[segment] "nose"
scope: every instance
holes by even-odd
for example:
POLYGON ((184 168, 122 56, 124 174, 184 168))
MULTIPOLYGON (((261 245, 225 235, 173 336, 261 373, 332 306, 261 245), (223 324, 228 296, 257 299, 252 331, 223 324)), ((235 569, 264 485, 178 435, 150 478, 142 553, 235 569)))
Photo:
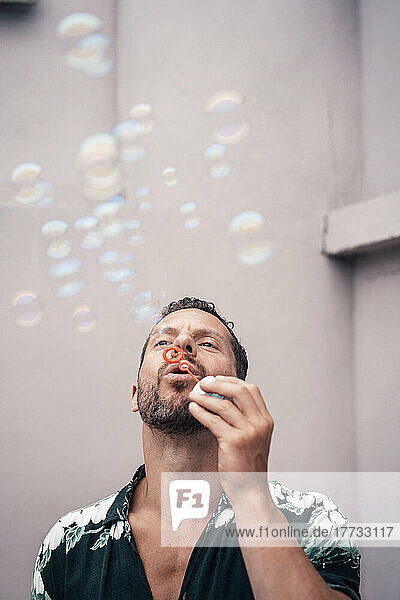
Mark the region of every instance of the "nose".
POLYGON ((196 345, 190 333, 186 332, 181 332, 175 339, 174 344, 182 349, 186 355, 190 356, 195 357, 197 353, 196 345))

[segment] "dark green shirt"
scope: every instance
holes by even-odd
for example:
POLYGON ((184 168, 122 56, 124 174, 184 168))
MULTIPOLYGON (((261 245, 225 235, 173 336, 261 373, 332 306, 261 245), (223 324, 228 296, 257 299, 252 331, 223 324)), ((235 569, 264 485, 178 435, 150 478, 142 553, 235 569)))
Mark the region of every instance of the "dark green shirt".
MULTIPOLYGON (((117 492, 90 505, 70 512, 58 520, 45 537, 39 549, 33 572, 30 600, 153 600, 141 558, 138 552, 128 519, 130 500, 137 483, 145 476, 145 464, 137 469, 129 483, 117 492)), ((191 554, 183 580, 178 600, 254 600, 249 580, 240 548, 237 543, 231 547, 213 547, 206 544, 207 536, 217 534, 230 523, 235 523, 234 514, 228 496, 223 492, 216 509, 208 521, 191 554)), ((349 539, 349 547, 329 546, 317 547, 307 542, 301 544, 309 559, 330 587, 342 591, 355 600, 359 600, 360 564, 360 554, 353 542, 349 539)), ((290 523, 302 522, 337 523, 339 518, 346 519, 326 494, 312 492, 305 493, 289 489, 278 482, 268 480, 271 494, 276 504, 290 523)))

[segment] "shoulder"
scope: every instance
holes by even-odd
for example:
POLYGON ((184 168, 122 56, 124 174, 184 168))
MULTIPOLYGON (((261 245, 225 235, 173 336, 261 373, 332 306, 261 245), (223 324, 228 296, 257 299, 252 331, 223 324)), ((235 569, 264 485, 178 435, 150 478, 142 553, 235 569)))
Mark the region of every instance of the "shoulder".
POLYGON ((354 568, 358 568, 360 561, 360 553, 349 532, 349 522, 336 503, 325 493, 318 491, 302 491, 295 489, 291 489, 276 480, 267 480, 272 498, 279 509, 284 512, 289 521, 293 524, 297 523, 307 527, 308 531, 301 544, 305 552, 313 563, 320 563, 324 566, 331 561, 340 564, 349 563, 354 568))
POLYGON ((38 551, 34 567, 31 585, 31 599, 41 599, 46 597, 41 595, 48 591, 45 587, 45 575, 51 571, 51 580, 61 580, 64 575, 66 556, 71 549, 78 545, 84 533, 88 533, 88 530, 95 526, 98 531, 102 530, 108 511, 119 494, 119 490, 92 503, 70 511, 61 516, 50 528, 44 538, 38 551))

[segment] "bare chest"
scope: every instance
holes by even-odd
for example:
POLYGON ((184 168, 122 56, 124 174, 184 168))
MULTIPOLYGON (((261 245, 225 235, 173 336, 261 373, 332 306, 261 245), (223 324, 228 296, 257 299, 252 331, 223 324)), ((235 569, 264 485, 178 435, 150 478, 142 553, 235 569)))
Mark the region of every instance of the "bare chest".
POLYGON ((189 547, 185 548, 163 547, 160 546, 160 536, 153 531, 139 527, 131 522, 131 526, 137 547, 154 600, 178 600, 179 595, 186 570, 192 549, 189 547))

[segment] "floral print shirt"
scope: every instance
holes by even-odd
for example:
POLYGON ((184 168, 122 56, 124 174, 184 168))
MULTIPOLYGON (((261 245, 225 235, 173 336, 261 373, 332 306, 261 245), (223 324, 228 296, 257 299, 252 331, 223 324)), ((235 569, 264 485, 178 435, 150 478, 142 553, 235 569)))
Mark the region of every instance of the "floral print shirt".
MULTIPOLYGON (((130 500, 137 483, 145 476, 145 465, 141 464, 135 472, 128 484, 116 492, 90 505, 70 512, 60 518, 49 531, 40 546, 33 571, 30 596, 30 600, 152 600, 151 591, 128 519, 130 500)), ((192 552, 177 600, 254 600, 239 544, 232 547, 218 547, 204 546, 205 535, 218 533, 226 526, 235 522, 235 515, 227 495, 223 491, 216 509, 210 518, 192 552)), ((348 547, 326 544, 319 546, 311 539, 303 538, 301 546, 316 569, 330 587, 343 592, 354 600, 360 600, 360 554, 350 537, 348 547)), ((268 480, 270 491, 275 503, 290 523, 313 523, 322 527, 334 524, 341 525, 348 522, 329 497, 322 493, 291 490, 277 481, 268 480)))

